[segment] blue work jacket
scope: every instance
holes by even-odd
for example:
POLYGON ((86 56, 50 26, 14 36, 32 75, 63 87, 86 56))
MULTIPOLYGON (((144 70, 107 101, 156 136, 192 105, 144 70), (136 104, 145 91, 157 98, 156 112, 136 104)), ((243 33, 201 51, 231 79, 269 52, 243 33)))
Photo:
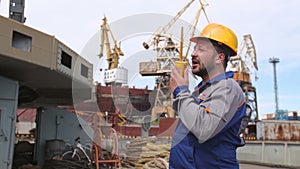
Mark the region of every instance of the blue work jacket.
POLYGON ((242 118, 246 116, 246 106, 243 92, 237 83, 232 79, 233 75, 233 72, 227 72, 218 76, 204 84, 201 82, 197 87, 194 93, 191 95, 187 88, 181 86, 176 90, 174 92, 175 97, 178 98, 174 108, 179 114, 179 120, 173 136, 172 145, 170 153, 170 159, 169 168, 172 169, 239 169, 239 164, 236 158, 236 148, 241 145, 241 139, 238 134, 242 118), (227 92, 236 96, 226 98, 226 102, 223 106, 237 106, 229 109, 225 108, 220 109, 221 104, 215 105, 209 102, 215 93, 214 92, 224 86, 224 82, 228 85, 226 89, 231 92, 227 92), (219 117, 220 121, 217 128, 213 128, 213 131, 209 132, 209 136, 198 136, 197 130, 211 130, 204 125, 204 121, 200 121, 205 118, 214 120, 214 116, 219 117), (194 122, 193 127, 190 127, 186 116, 191 114, 184 114, 189 111, 189 107, 196 107, 200 115, 194 118, 203 117, 203 119, 200 118, 194 122), (209 110, 216 111, 215 116, 209 111, 209 110), (227 111, 229 112, 222 112, 222 110, 227 111), (230 80, 227 83, 226 80, 230 80))

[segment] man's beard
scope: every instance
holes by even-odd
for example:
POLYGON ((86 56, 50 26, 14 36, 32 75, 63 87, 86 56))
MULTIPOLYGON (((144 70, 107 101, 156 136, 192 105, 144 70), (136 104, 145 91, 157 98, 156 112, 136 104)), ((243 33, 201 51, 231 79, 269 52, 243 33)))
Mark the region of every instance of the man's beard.
POLYGON ((199 76, 199 77, 203 77, 208 75, 208 72, 206 68, 205 67, 203 68, 193 69, 192 72, 193 74, 199 76))

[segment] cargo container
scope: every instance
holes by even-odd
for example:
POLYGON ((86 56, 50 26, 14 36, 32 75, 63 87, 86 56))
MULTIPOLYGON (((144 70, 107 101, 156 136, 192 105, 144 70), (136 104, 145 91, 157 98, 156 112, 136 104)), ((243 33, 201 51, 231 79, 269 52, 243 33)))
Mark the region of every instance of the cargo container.
POLYGON ((292 120, 263 120, 256 123, 256 132, 257 132, 256 136, 258 140, 267 140, 294 141, 300 141, 300 121, 292 120))

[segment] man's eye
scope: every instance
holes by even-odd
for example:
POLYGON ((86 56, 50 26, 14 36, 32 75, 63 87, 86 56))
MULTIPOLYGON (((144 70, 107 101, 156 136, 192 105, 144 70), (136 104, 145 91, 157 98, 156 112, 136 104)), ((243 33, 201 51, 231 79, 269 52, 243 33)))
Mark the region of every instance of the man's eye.
POLYGON ((205 51, 205 49, 203 48, 196 48, 196 50, 201 51, 205 51))

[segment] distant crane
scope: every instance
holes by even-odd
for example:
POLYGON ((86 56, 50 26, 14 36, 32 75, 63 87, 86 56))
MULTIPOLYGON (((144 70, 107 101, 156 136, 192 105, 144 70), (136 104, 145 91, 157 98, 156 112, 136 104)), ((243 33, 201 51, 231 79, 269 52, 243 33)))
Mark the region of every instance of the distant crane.
MULTIPOLYGON (((103 20, 100 31, 100 47, 99 58, 103 57, 103 53, 105 50, 106 54, 106 59, 108 64, 108 68, 104 70, 104 82, 107 86, 111 86, 112 98, 114 102, 114 106, 118 107, 117 106, 120 101, 120 97, 119 93, 117 89, 118 88, 124 84, 127 84, 128 80, 128 71, 126 68, 122 67, 119 66, 119 56, 124 56, 124 54, 122 50, 121 49, 121 43, 118 44, 115 38, 109 25, 106 17, 104 17, 103 20), (110 40, 114 41, 113 42, 113 46, 111 48, 110 40)), ((119 109, 117 107, 114 113, 114 114, 118 120, 122 121, 116 124, 120 126, 126 123, 126 120, 124 115, 120 113, 119 109)), ((105 112, 105 117, 108 118, 109 113, 112 114, 111 112, 105 112)), ((128 100, 128 97, 124 98, 122 99, 124 100, 128 100)))
POLYGON ((123 56, 124 54, 122 50, 121 49, 121 44, 118 45, 107 21, 107 17, 103 17, 103 22, 101 26, 100 48, 99 57, 101 58, 103 55, 104 48, 105 46, 106 54, 106 59, 108 63, 108 68, 104 73, 104 81, 106 85, 113 85, 120 86, 123 84, 127 84, 128 80, 128 70, 124 68, 119 67, 119 56, 123 56), (113 47, 111 50, 110 41, 110 37, 113 41, 113 47))

